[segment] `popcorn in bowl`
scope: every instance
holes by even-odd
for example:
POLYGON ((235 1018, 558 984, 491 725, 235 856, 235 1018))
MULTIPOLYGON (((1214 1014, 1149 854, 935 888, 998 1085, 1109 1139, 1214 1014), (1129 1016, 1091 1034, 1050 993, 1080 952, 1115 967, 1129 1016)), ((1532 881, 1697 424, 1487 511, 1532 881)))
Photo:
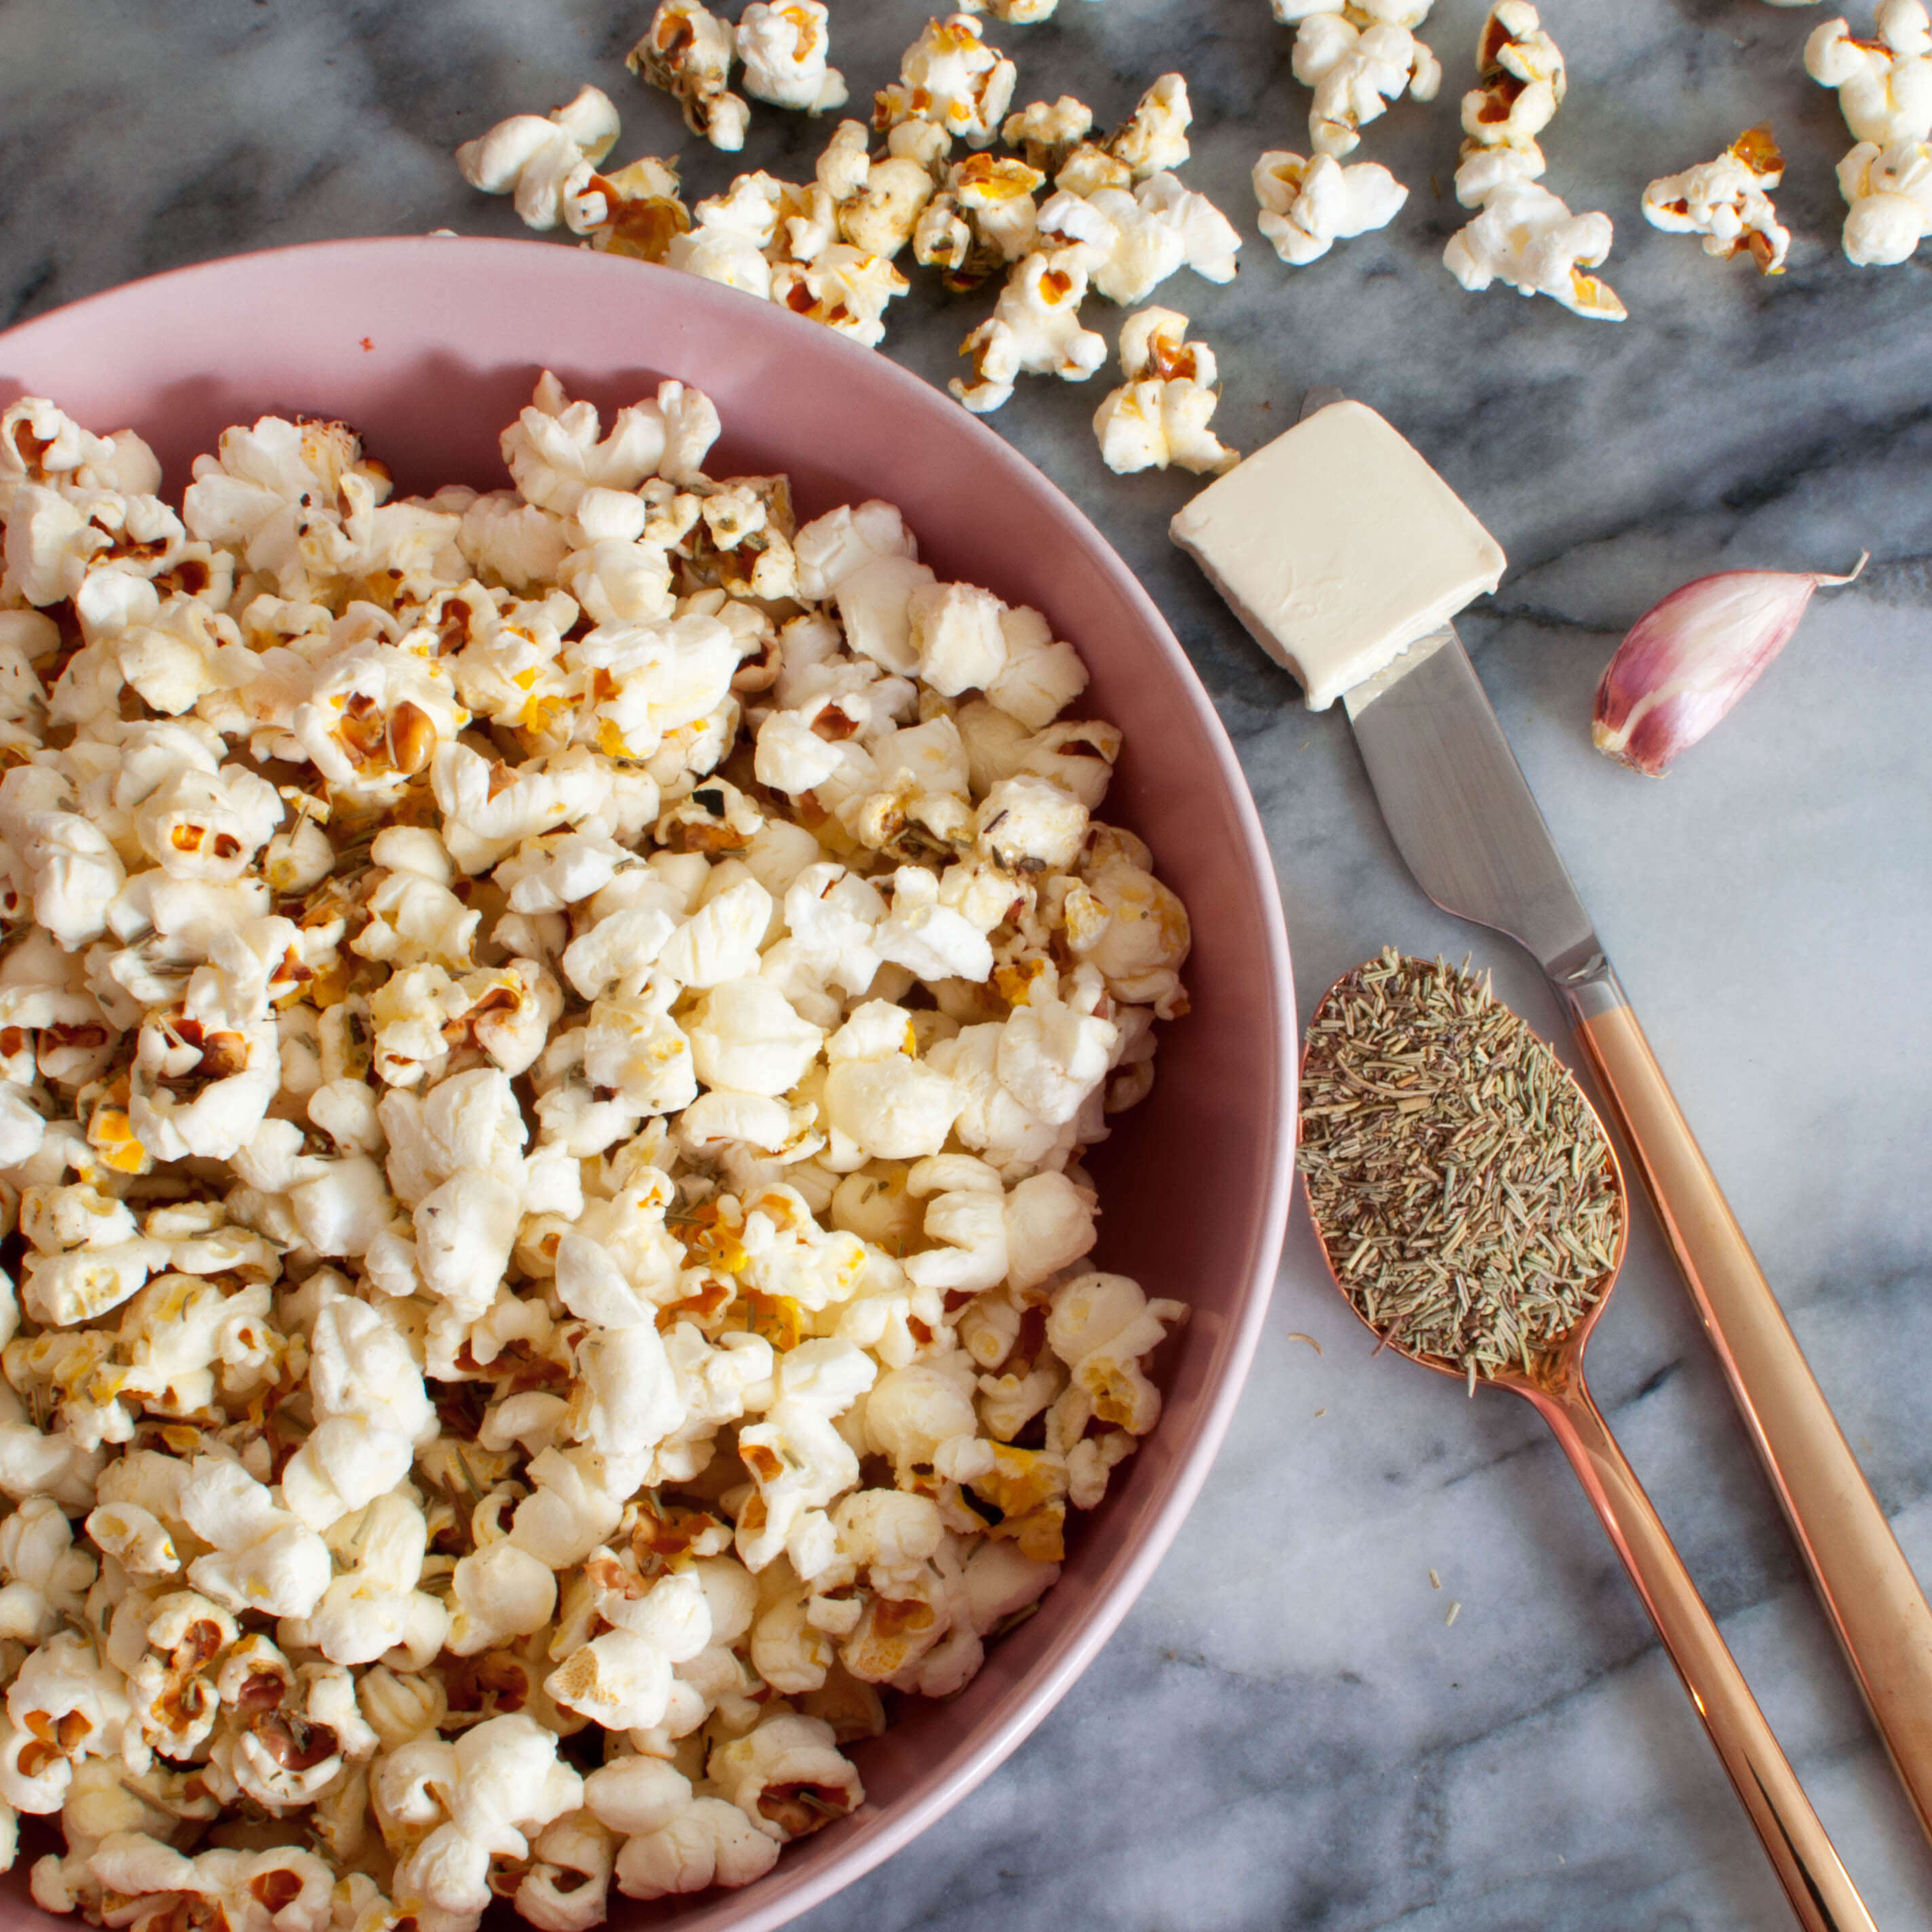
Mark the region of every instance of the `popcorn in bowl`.
POLYGON ((0 1143, 20 1261, 0 1312, 0 1565, 11 1594, 0 1798, 60 1822, 68 1846, 34 1867, 40 1901, 118 1924, 174 1913, 299 1924, 473 1926, 494 1896, 544 1927, 598 1923, 611 1888, 643 1898, 758 1876, 780 1847, 863 1801, 846 1747, 884 1726, 886 1696, 952 1692, 1059 1574, 1069 1508, 1093 1508, 1160 1408, 1148 1358, 1185 1310, 1090 1266, 1099 1202, 1080 1157, 1149 1087, 1156 1022, 1183 1011, 1187 918, 1137 838, 1097 821, 1120 742, 1108 724, 1066 717, 1086 672, 1040 615, 934 575, 890 506, 848 506, 800 526, 784 478, 706 476, 717 413, 679 383, 605 421, 547 376, 503 442, 515 488, 401 501, 343 425, 268 419, 227 432, 174 512, 138 439, 93 437, 41 401, 0 416, 10 746, 0 803, 8 940, 0 958, 0 1143))

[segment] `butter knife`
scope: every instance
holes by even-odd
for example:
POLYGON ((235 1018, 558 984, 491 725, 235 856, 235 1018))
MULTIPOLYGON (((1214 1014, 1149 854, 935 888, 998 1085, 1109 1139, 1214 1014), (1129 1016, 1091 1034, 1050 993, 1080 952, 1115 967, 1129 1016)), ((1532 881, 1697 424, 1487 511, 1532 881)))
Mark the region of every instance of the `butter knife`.
MULTIPOLYGON (((1760 1459, 1920 1823, 1932 1836, 1932 1612, 1654 1057, 1460 638, 1446 624, 1342 699, 1380 807, 1399 850, 1425 892, 1443 910, 1505 934, 1535 956, 1564 1005, 1576 1040, 1623 1134, 1760 1459)), ((1315 391, 1302 413, 1340 398, 1340 391, 1315 391)))

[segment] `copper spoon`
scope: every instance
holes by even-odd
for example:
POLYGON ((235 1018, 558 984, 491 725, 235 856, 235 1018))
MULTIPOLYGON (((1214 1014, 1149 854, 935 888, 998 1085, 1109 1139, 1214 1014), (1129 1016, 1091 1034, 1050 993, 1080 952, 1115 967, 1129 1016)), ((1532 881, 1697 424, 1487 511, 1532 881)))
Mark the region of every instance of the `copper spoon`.
MULTIPOLYGON (((1534 1370, 1500 1370, 1485 1379, 1530 1400, 1552 1430, 1638 1592, 1778 1874, 1798 1919, 1810 1932, 1876 1932, 1875 1924, 1787 1760, 1667 1532, 1588 1391, 1582 1361, 1589 1336, 1606 1306, 1627 1248, 1630 1208, 1623 1171, 1592 1108, 1618 1202, 1616 1243, 1604 1289, 1576 1325, 1536 1359, 1534 1370)), ((1463 1381, 1466 1371, 1452 1361, 1410 1350, 1369 1321, 1342 1284, 1318 1220, 1313 1222, 1331 1278, 1351 1312, 1387 1347, 1430 1369, 1463 1381)))

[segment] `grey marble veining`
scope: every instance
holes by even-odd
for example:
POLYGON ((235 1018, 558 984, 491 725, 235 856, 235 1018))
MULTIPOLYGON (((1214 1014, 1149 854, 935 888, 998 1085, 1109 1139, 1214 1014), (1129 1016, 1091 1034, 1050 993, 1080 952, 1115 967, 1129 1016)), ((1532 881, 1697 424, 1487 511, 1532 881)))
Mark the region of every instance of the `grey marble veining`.
MULTIPOLYGON (((1198 116, 1187 179, 1220 202, 1248 237, 1236 284, 1166 285, 1222 358, 1222 434, 1248 448, 1286 426, 1307 384, 1339 381, 1404 427, 1500 537, 1514 568, 1464 628, 1498 710, 1677 1090, 1911 1558, 1932 1576, 1932 1006, 1922 991, 1932 950, 1932 307, 1927 262, 1859 272, 1838 253, 1838 110, 1798 64, 1814 15, 1741 0, 1550 0, 1573 88, 1545 142, 1556 191, 1616 218, 1609 277, 1633 319, 1611 328, 1502 291, 1466 296, 1438 266, 1480 0, 1441 0, 1425 33, 1444 59, 1444 99, 1395 108, 1365 145, 1414 189, 1394 227, 1289 271, 1256 234, 1246 171, 1264 146, 1300 146, 1306 100, 1263 0, 1066 0, 1049 24, 992 30, 1020 62, 1022 100, 1072 91, 1111 123, 1163 69, 1186 72, 1198 116), (1588 749, 1589 698, 1616 636, 1664 590, 1730 566, 1843 568, 1863 548, 1874 560, 1858 586, 1819 598, 1796 641, 1732 719, 1659 784, 1616 770, 1588 749), (1779 207, 1798 235, 1788 274, 1769 282, 1640 224, 1640 188, 1769 118, 1789 157, 1779 207)), ((1542 1426, 1526 1408, 1375 1358, 1324 1282, 1298 1212, 1268 1336, 1229 1442, 1172 1554, 1100 1659, 1018 1754, 918 1843, 804 1922, 810 1928, 1313 1932, 1716 1932, 1789 1923, 1777 1889, 1630 1588, 1542 1426)), ((622 71, 645 1, 3 0, 0 16, 0 318, 18 319, 136 275, 212 255, 321 237, 392 232, 517 232, 512 211, 463 187, 449 151, 506 112, 543 109, 594 79, 624 111, 623 158, 678 148, 675 114, 622 71)), ((1592 1358, 1598 1391, 1882 1926, 1932 1925, 1932 1861, 1891 1778, 1652 1227, 1645 1221, 1592 1358)), ((1107 475, 1088 428, 1102 388, 1032 380, 993 422, 1096 518, 1162 604, 1216 699, 1262 806, 1281 876, 1304 1012, 1333 976, 1386 941, 1492 962, 1501 989, 1546 1030, 1555 1011, 1527 962, 1427 904, 1394 856, 1341 720, 1308 715, 1164 536, 1190 478, 1107 475)), ((836 54, 860 98, 890 77, 926 14, 913 0, 833 0, 836 54)), ((886 352, 938 381, 992 296, 946 298, 923 279, 895 314, 886 352)), ((743 164, 804 173, 824 130, 760 109, 743 164)), ((687 189, 716 190, 735 164, 686 146, 687 189)))

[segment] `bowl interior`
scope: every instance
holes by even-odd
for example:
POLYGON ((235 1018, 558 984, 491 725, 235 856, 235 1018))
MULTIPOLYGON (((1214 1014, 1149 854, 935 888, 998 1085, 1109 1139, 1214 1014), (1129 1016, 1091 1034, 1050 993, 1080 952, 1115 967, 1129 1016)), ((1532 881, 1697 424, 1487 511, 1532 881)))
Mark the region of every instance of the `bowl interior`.
POLYGON ((0 400, 44 393, 97 431, 133 425, 163 457, 172 496, 223 428, 268 412, 345 418, 395 472, 399 492, 506 482, 496 442, 544 365, 607 412, 675 376, 707 392, 725 423, 711 472, 789 472, 802 517, 874 496, 898 504, 934 568, 1042 610, 1092 670, 1087 709, 1120 725, 1126 744, 1104 814, 1138 831, 1191 911, 1196 944, 1186 974, 1192 1012, 1164 1030, 1154 1092, 1095 1156, 1104 1209, 1097 1261, 1192 1305, 1193 1317, 1159 1365, 1168 1412, 1071 1540, 1068 1568, 1037 1614, 993 1648, 981 1675, 944 1706, 914 1700, 891 1732, 857 1751, 869 1802, 856 1816, 792 1850, 757 1887, 645 1909, 613 1898, 614 1922, 709 1928, 774 1926, 825 1896, 904 1841, 983 1777, 1046 1712, 1115 1624, 1171 1538, 1222 1433, 1258 1331, 1279 1251, 1292 1142, 1294 1018, 1286 943, 1271 866, 1246 789, 1208 700, 1151 602, 1088 522, 1042 476, 950 400, 882 358, 755 300, 685 276, 545 243, 431 238, 324 244, 213 263, 130 285, 0 334, 0 400))

